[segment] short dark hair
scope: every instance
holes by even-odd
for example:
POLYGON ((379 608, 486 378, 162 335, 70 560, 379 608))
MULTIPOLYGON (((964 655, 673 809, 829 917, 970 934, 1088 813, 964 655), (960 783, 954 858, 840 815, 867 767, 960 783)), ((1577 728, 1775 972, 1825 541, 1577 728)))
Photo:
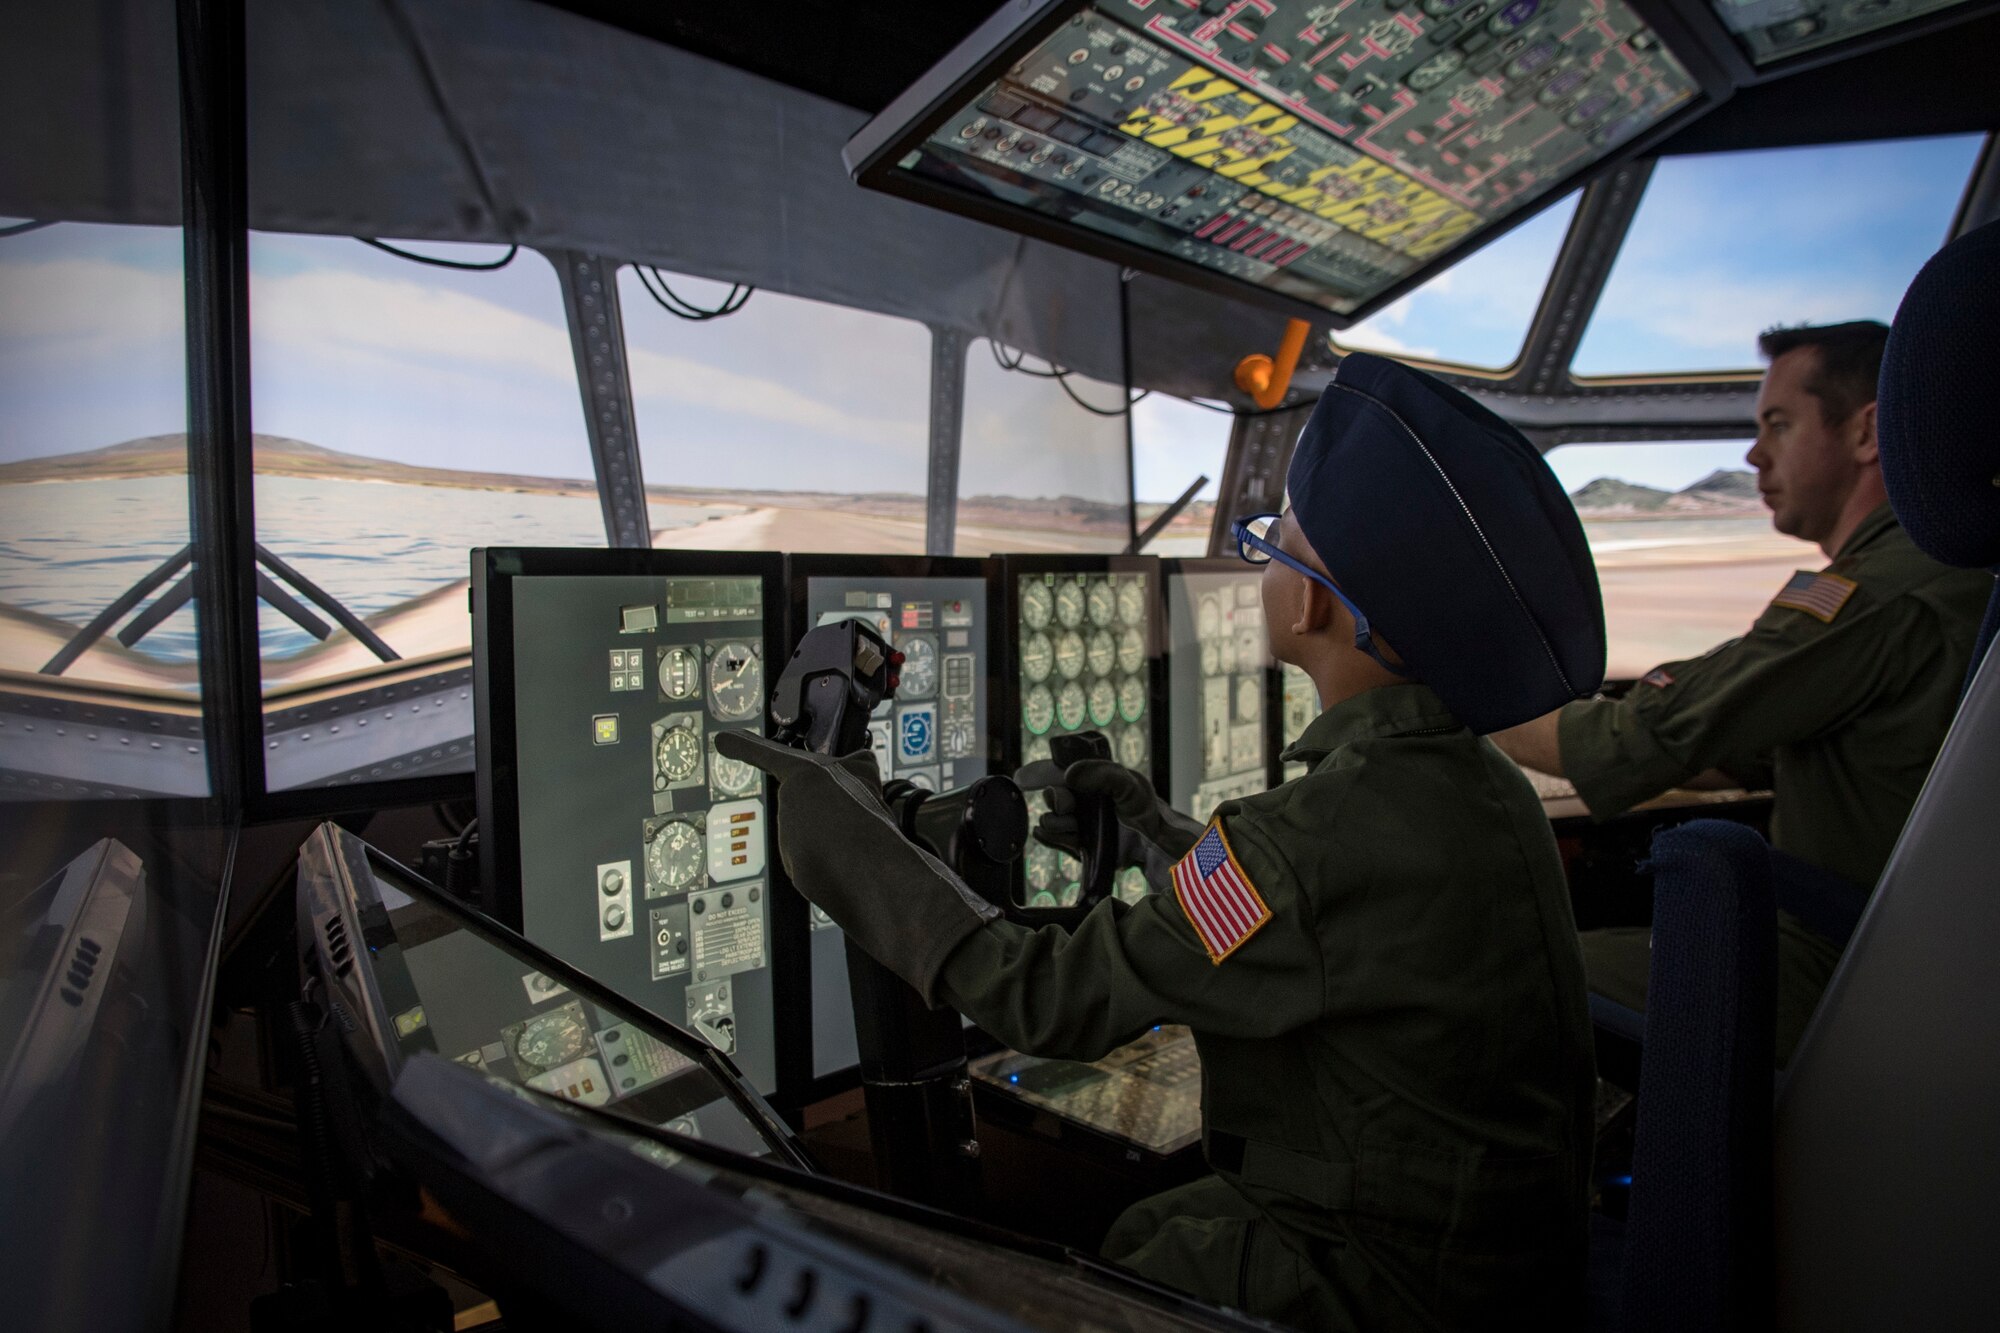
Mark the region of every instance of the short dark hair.
POLYGON ((1878 321, 1864 320, 1823 326, 1771 327, 1758 336, 1758 350, 1768 362, 1799 348, 1817 349, 1817 365, 1805 381, 1805 389, 1819 399, 1824 422, 1832 425, 1846 421, 1862 407, 1876 400, 1878 380, 1889 328, 1878 321))

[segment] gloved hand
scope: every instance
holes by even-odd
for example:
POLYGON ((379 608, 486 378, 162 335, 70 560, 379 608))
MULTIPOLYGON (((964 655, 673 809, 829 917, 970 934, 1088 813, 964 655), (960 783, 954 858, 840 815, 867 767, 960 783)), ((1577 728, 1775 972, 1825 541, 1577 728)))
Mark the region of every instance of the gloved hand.
POLYGON ((759 767, 775 781, 774 806, 781 861, 795 887, 849 933, 859 946, 915 988, 934 1006, 940 1002, 935 987, 942 965, 960 942, 1000 913, 935 858, 906 839, 887 813, 873 756, 865 749, 838 759, 788 747, 746 731, 722 731, 714 737, 718 754, 759 767))
POLYGON ((1148 865, 1147 847, 1156 856, 1164 856, 1169 866, 1192 848, 1206 828, 1161 801, 1146 776, 1109 760, 1083 759, 1064 769, 1047 759, 1030 764, 1017 771, 1016 781, 1024 791, 1046 789, 1049 809, 1037 822, 1034 833, 1041 842, 1077 856, 1081 840, 1076 812, 1077 796, 1108 798, 1113 802, 1121 828, 1120 865, 1148 865), (1128 835, 1143 841, 1145 848, 1127 846, 1128 835))

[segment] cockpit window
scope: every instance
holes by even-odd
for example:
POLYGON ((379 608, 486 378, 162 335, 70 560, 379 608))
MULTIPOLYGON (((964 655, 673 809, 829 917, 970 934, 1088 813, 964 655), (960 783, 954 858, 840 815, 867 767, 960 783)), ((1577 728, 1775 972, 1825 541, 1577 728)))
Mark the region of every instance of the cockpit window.
POLYGON ((1133 468, 1137 523, 1142 532, 1201 475, 1209 479, 1195 497, 1144 549, 1144 553, 1165 556, 1206 556, 1222 472, 1234 417, 1226 408, 1211 408, 1156 392, 1145 395, 1133 406, 1133 468))
MULTIPOLYGON (((469 550, 490 545, 603 546, 606 538, 558 279, 545 258, 524 248, 503 268, 475 271, 422 264, 347 237, 252 233, 251 321, 260 633, 266 713, 266 781, 273 790, 471 769, 469 550)), ((492 263, 506 247, 413 242, 398 249, 460 263, 492 263)))
POLYGON ((970 341, 966 354, 955 550, 965 556, 996 552, 1118 552, 1129 544, 1131 492, 1122 387, 1067 370, 1058 378, 1052 365, 983 338, 970 341))
POLYGON ((1343 348, 1390 354, 1420 360, 1496 369, 1515 363, 1576 208, 1578 196, 1574 193, 1369 318, 1334 336, 1343 348))
POLYGON ((1825 558, 1816 545, 1777 533, 1757 492, 1755 473, 1744 461, 1750 442, 1639 442, 1561 446, 1546 456, 1582 520, 1596 565, 1605 608, 1609 646, 1607 676, 1633 680, 1665 662, 1697 657, 1722 642, 1742 636, 1796 569, 1823 567, 1825 558))
POLYGON ((1774 324, 1824 324, 1867 318, 1889 323, 1912 276, 1944 242, 1982 141, 1978 135, 1664 158, 1658 163, 1575 358, 1572 371, 1579 377, 1749 369, 1757 366, 1755 335, 1774 324))
POLYGON ((931 341, 928 328, 914 321, 764 290, 751 291, 655 269, 627 266, 619 270, 619 290, 654 546, 704 549, 910 553, 924 552, 931 341), (740 301, 734 312, 703 319, 699 312, 723 310, 740 301))

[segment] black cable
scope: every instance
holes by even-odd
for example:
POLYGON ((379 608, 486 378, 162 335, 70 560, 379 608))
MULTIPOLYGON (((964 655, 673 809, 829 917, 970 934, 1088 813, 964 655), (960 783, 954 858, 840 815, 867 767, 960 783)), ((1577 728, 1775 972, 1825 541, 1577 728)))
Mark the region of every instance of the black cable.
POLYGON ((996 363, 1001 369, 1039 378, 1054 380, 1077 406, 1094 415, 1108 418, 1124 416, 1129 408, 1149 395, 1152 390, 1143 390, 1131 398, 1125 408, 1107 409, 1094 406, 1082 399, 1066 381, 1075 371, 1050 363, 1049 370, 1040 370, 1024 365, 1026 352, 1012 351, 1010 360, 997 339, 988 338, 988 342, 996 363))
POLYGON ((645 290, 662 308, 679 318, 697 322, 723 317, 738 312, 756 290, 754 285, 732 284, 729 292, 715 309, 700 307, 672 292, 663 275, 653 266, 634 264, 633 268, 645 290))
MULTIPOLYGON (((1109 409, 1100 408, 1088 403, 1069 386, 1066 375, 1057 378, 1056 383, 1078 407, 1095 416, 1110 418, 1125 416, 1129 410, 1130 402, 1125 408, 1109 409)), ((1151 391, 1146 391, 1129 401, 1134 403, 1151 391)))
POLYGON ((520 249, 519 244, 511 244, 503 257, 493 261, 463 261, 423 255, 408 251, 371 237, 355 236, 357 241, 397 257, 424 265, 463 271, 493 271, 504 268, 514 260, 520 249))
POLYGON ((29 220, 4 227, 0 227, 0 238, 7 238, 24 234, 41 229, 56 225, 55 220, 29 220))

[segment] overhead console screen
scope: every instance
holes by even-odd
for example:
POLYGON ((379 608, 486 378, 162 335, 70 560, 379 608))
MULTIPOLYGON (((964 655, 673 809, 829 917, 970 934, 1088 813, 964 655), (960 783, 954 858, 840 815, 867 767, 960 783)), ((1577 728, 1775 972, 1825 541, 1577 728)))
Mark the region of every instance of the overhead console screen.
POLYGON ((1963 4, 1966 0, 1710 0, 1712 8, 1755 64, 1764 65, 1963 4))
POLYGON ((1205 821, 1222 801, 1260 793, 1270 785, 1271 668, 1260 590, 1261 574, 1233 559, 1215 570, 1202 570, 1195 561, 1169 566, 1166 579, 1169 640, 1168 679, 1170 746, 1169 800, 1179 811, 1205 821))
POLYGON ((528 938, 613 990, 689 1029, 732 1056, 760 1091, 773 1091, 775 1079, 768 888, 769 822, 761 772, 717 753, 714 739, 726 730, 763 730, 767 629, 781 623, 775 556, 745 555, 733 569, 703 568, 723 557, 697 553, 485 552, 488 573, 474 588, 483 603, 476 643, 481 659, 480 772, 482 862, 503 919, 518 899, 520 929, 528 938), (688 573, 535 574, 536 556, 613 564, 640 561, 665 570, 687 561, 688 573), (502 579, 491 574, 496 556, 526 557, 526 572, 502 579))
POLYGON ((1250 287, 1343 316, 1362 314, 1479 239, 1488 227, 1555 198, 1567 182, 1696 101, 1703 89, 1685 66, 1623 0, 1341 0, 1099 0, 1045 6, 1023 27, 997 18, 854 138, 846 152, 859 179, 1081 248, 1237 291, 1250 287))

